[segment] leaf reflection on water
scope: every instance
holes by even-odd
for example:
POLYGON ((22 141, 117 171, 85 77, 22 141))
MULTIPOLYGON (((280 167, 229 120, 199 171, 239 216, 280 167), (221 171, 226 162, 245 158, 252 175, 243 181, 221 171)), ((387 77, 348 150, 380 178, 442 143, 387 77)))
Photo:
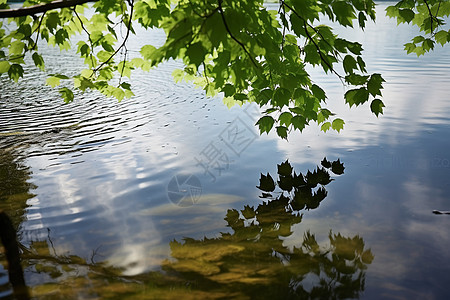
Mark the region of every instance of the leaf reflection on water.
POLYGON ((188 299, 248 298, 270 299, 327 298, 357 298, 364 289, 365 281, 365 271, 374 258, 370 249, 366 249, 363 239, 359 236, 349 237, 330 232, 328 245, 320 245, 311 231, 305 231, 302 242, 292 247, 284 245, 284 239, 293 234, 292 226, 302 222, 302 210, 316 209, 327 195, 326 187, 332 180, 329 171, 337 175, 342 174, 345 169, 340 161, 330 162, 324 159, 321 166, 310 172, 297 174, 288 161, 278 165, 278 178, 275 182, 270 174, 261 175, 260 186, 262 203, 255 207, 245 206, 242 210, 228 209, 225 220, 233 232, 221 233, 219 237, 198 239, 186 238, 181 242, 174 240, 170 243, 171 258, 162 262, 161 270, 125 277, 121 268, 72 255, 59 255, 52 251, 53 244, 50 240, 33 242, 24 251, 22 257, 26 275, 41 279, 28 282, 33 297, 40 299, 74 298, 129 299, 158 299, 182 297, 188 299))

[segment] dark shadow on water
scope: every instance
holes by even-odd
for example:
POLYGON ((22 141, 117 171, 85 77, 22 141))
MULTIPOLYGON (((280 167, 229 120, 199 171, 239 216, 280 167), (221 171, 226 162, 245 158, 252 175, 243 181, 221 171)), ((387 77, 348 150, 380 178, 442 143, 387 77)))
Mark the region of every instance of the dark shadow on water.
POLYGON ((166 298, 201 299, 227 299, 231 298, 248 299, 327 299, 358 298, 365 287, 365 272, 374 257, 360 236, 347 237, 330 231, 327 242, 320 244, 313 232, 306 231, 302 238, 287 245, 285 239, 292 237, 294 225, 300 224, 304 213, 317 208, 327 195, 326 186, 334 180, 331 176, 343 174, 344 166, 340 161, 330 162, 324 159, 315 170, 297 174, 288 161, 280 164, 275 178, 268 174, 260 176, 261 203, 255 207, 246 206, 242 209, 228 209, 225 219, 232 232, 222 233, 216 238, 173 240, 170 244, 171 258, 162 262, 160 270, 133 276, 124 276, 121 269, 113 267, 104 262, 96 262, 94 250, 90 259, 67 254, 58 255, 49 236, 45 241, 34 241, 22 251, 22 265, 31 279, 28 283, 33 298, 44 299, 79 298, 88 299, 162 299, 166 298))
POLYGON ((17 299, 28 299, 28 292, 24 284, 23 272, 21 267, 16 232, 20 232, 20 225, 25 218, 26 201, 34 196, 29 191, 36 187, 28 182, 31 174, 30 170, 18 159, 9 151, 0 150, 0 237, 4 251, 0 251, 0 263, 6 260, 8 261, 8 276, 0 270, 0 294, 9 295, 11 287, 7 281, 11 282, 15 294, 17 299))
POLYGON ((374 258, 370 250, 365 249, 364 241, 360 236, 348 237, 330 232, 328 245, 320 245, 314 234, 308 231, 304 233, 303 240, 292 247, 285 246, 284 240, 293 234, 293 226, 302 222, 302 210, 316 209, 327 195, 326 186, 332 181, 329 170, 342 175, 344 168, 340 161, 330 162, 324 159, 321 166, 310 172, 297 174, 288 161, 278 165, 278 179, 274 180, 270 174, 265 175, 261 174, 259 188, 262 192, 261 196, 265 201, 256 207, 245 206, 243 210, 229 209, 225 219, 234 233, 222 233, 219 238, 197 240, 186 238, 183 243, 174 240, 170 245, 173 261, 166 261, 163 265, 163 269, 168 275, 181 278, 194 290, 209 291, 213 295, 227 297, 267 299, 332 299, 357 298, 364 289, 365 277, 365 270, 374 258))

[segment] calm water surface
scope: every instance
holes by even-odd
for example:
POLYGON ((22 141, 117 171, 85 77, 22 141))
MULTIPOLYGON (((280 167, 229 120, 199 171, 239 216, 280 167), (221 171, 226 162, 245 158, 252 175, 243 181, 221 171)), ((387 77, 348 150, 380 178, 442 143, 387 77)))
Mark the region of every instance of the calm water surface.
MULTIPOLYGON (((329 107, 347 122, 342 133, 322 133, 314 125, 284 142, 272 134, 260 136, 254 126, 259 111, 252 105, 228 109, 219 98, 207 99, 201 91, 186 83, 174 84, 170 73, 179 64, 172 62, 148 73, 134 73, 132 79, 136 96, 120 103, 93 93, 79 94, 73 104, 64 105, 54 90, 42 86, 46 78, 30 67, 20 85, 0 77, 0 208, 8 213, 17 227, 22 250, 26 281, 36 298, 154 298, 190 297, 194 298, 272 298, 323 297, 379 299, 448 299, 450 276, 450 216, 432 214, 432 210, 450 210, 450 97, 450 55, 447 48, 439 48, 425 57, 407 56, 401 48, 416 33, 408 27, 395 27, 396 22, 383 17, 384 4, 380 4, 377 25, 370 24, 365 32, 348 31, 342 33, 363 43, 369 72, 381 72, 386 80, 384 95, 385 114, 377 119, 366 106, 350 109, 343 104, 344 89, 339 80, 311 70, 315 81, 327 89, 329 107), (335 180, 322 186, 329 192, 318 208, 302 211, 302 219, 287 206, 270 207, 269 214, 260 197, 260 172, 278 178, 277 165, 288 160, 297 173, 312 172, 324 157, 345 163, 344 175, 329 172, 335 180)), ((48 73, 76 71, 80 66, 79 61, 50 48, 48 73)), ((0 259, 0 297, 11 297, 4 255, 0 259)), ((137 50, 146 39, 162 42, 164 35, 151 31, 132 43, 129 47, 137 50)), ((285 203, 279 193, 275 193, 273 203, 285 203)))

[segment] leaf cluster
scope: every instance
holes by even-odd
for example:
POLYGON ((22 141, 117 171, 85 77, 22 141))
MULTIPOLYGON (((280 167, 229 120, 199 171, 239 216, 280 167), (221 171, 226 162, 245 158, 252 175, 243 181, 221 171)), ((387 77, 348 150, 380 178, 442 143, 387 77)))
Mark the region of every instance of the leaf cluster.
POLYGON ((450 30, 443 29, 446 24, 445 20, 450 14, 450 1, 446 0, 425 0, 421 1, 413 0, 402 0, 395 5, 387 7, 386 15, 397 20, 398 24, 406 23, 411 24, 417 27, 423 35, 416 36, 408 43, 404 45, 407 53, 414 53, 418 56, 424 55, 425 53, 433 50, 436 44, 443 46, 450 41, 450 30))
MULTIPOLYGON (((346 88, 345 101, 350 107, 370 103, 370 109, 377 116, 383 113, 384 104, 381 99, 384 79, 381 74, 367 72, 361 44, 338 36, 330 26, 321 23, 326 18, 334 21, 333 26, 351 27, 364 29, 368 20, 376 20, 373 0, 280 0, 275 11, 260 0, 182 0, 173 2, 169 0, 98 0, 91 8, 92 15, 85 12, 86 4, 46 11, 37 15, 11 18, 0 22, 0 74, 6 74, 11 80, 18 81, 24 74, 25 57, 30 56, 37 69, 45 70, 45 63, 37 41, 42 40, 64 51, 74 46, 87 67, 78 74, 50 74, 46 83, 54 88, 61 85, 60 92, 66 103, 74 99, 74 90, 82 91, 95 90, 119 100, 132 97, 131 74, 136 69, 147 71, 163 62, 173 59, 182 61, 185 68, 172 72, 176 81, 185 80, 203 88, 208 96, 223 95, 226 103, 256 102, 265 111, 256 123, 261 134, 273 131, 283 139, 287 139, 289 133, 296 130, 301 131, 308 125, 315 123, 325 132, 331 129, 340 132, 346 123, 328 109, 326 92, 306 71, 309 65, 338 77, 346 88), (138 26, 147 29, 157 28, 164 30, 166 37, 164 44, 158 47, 148 44, 140 49, 141 57, 130 57, 127 42, 138 26), (83 39, 73 46, 71 41, 75 35, 82 35, 83 39)), ((408 53, 422 54, 433 49, 436 42, 444 46, 450 39, 450 32, 443 29, 445 17, 450 14, 450 2, 438 0, 402 0, 387 9, 388 16, 397 18, 398 22, 416 25, 426 35, 416 37, 404 47, 408 53)), ((22 6, 42 5, 48 2, 44 0, 26 0, 22 6)), ((0 0, 0 10, 9 8, 6 0, 0 0)))

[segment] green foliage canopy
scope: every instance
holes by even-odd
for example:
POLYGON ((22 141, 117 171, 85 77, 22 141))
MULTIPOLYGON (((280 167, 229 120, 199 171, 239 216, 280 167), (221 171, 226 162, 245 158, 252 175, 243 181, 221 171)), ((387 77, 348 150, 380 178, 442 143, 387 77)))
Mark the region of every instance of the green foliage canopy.
MULTIPOLYGON (((45 62, 38 46, 39 38, 62 50, 75 47, 87 67, 78 74, 51 74, 46 84, 54 88, 67 81, 59 91, 66 102, 74 101, 74 90, 96 90, 107 96, 121 99, 133 96, 130 80, 132 70, 141 69, 146 71, 170 59, 182 60, 185 68, 172 72, 176 81, 187 80, 203 88, 210 97, 222 92, 227 102, 255 102, 265 111, 257 123, 261 133, 273 130, 282 138, 286 138, 291 130, 302 130, 313 121, 325 132, 331 129, 340 131, 345 123, 326 107, 327 93, 308 75, 307 66, 315 66, 338 77, 346 87, 345 102, 351 107, 370 102, 370 109, 377 116, 383 112, 384 104, 381 99, 384 80, 380 73, 368 74, 362 54, 362 44, 337 36, 331 27, 320 22, 327 17, 337 26, 365 28, 367 20, 376 20, 373 0, 279 0, 277 10, 271 10, 260 0, 204 0, 175 1, 167 0, 96 0, 92 6, 95 13, 90 17, 85 13, 87 0, 48 1, 44 0, 26 0, 20 9, 10 9, 5 0, 0 0, 0 62, 0 75, 5 74, 17 82, 24 74, 25 58, 29 56, 37 68, 45 71, 45 62), (138 26, 148 29, 159 28, 166 32, 166 40, 162 46, 144 45, 140 51, 141 57, 129 58, 126 42, 138 26), (81 34, 85 37, 75 45, 71 45, 71 38, 81 34), (124 36, 118 36, 119 27, 126 30, 124 36)), ((450 31, 443 30, 444 18, 450 14, 450 2, 435 0, 403 0, 387 9, 388 16, 397 18, 398 22, 416 25, 424 35, 418 36, 404 46, 407 52, 421 55, 433 49, 436 43, 443 45, 450 41, 450 31)))

